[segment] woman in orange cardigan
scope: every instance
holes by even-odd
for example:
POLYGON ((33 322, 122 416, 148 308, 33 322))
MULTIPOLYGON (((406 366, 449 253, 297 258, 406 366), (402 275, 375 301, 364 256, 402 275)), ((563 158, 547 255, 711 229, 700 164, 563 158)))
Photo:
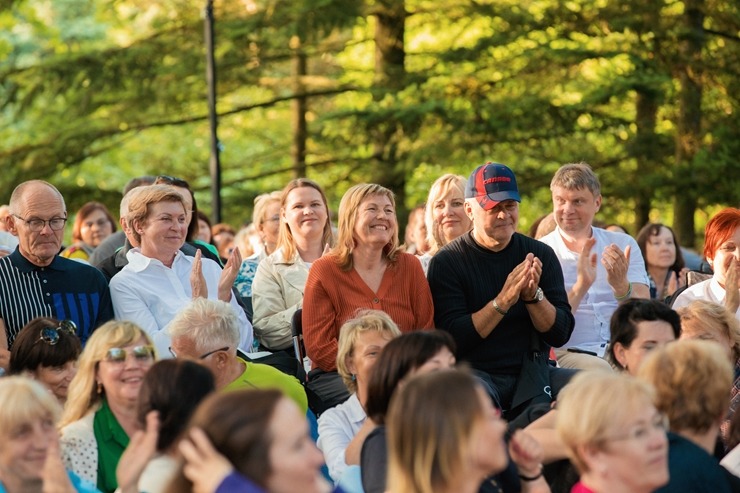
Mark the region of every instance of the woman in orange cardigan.
POLYGON ((337 341, 340 327, 360 309, 372 309, 385 311, 403 332, 433 328, 433 305, 429 287, 418 259, 399 250, 398 229, 394 196, 391 191, 377 184, 360 184, 349 189, 342 198, 339 208, 338 241, 336 246, 330 253, 315 261, 311 266, 305 289, 302 317, 305 347, 314 369, 309 378, 309 384, 328 404, 340 402, 349 395, 336 372, 337 341))

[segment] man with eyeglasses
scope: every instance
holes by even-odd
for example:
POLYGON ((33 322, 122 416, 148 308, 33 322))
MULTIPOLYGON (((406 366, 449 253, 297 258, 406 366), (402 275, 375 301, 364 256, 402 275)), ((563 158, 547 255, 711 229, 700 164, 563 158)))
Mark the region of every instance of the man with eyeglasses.
POLYGON ((83 344, 95 328, 114 317, 110 295, 105 278, 98 270, 88 265, 59 256, 67 215, 64 199, 61 194, 52 184, 39 180, 30 180, 16 187, 10 198, 10 213, 6 218, 6 228, 19 239, 19 244, 13 253, 0 260, 0 367, 7 368, 9 350, 21 328, 33 318, 43 316, 74 320, 78 328, 78 334, 83 344))

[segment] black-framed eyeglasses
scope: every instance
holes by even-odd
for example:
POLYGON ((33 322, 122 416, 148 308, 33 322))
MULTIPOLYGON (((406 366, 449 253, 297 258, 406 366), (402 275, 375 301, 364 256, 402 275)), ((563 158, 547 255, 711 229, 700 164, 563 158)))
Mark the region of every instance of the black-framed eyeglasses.
POLYGON ((52 346, 56 345, 60 339, 60 332, 63 332, 73 336, 76 335, 77 327, 75 323, 71 320, 62 320, 57 327, 45 327, 41 329, 40 334, 39 341, 42 341, 52 346))
MULTIPOLYGON (((226 347, 221 348, 210 351, 198 357, 197 359, 202 360, 215 353, 229 350, 230 346, 226 346, 226 347)), ((175 351, 172 347, 168 347, 169 351, 171 355, 175 358, 177 358, 178 357, 175 351)))
POLYGON ((106 352, 105 361, 116 364, 120 364, 126 361, 129 354, 133 356, 134 360, 138 362, 148 362, 152 360, 154 356, 154 350, 152 346, 148 345, 134 346, 129 352, 125 349, 116 347, 110 349, 106 352))
POLYGON ((16 214, 12 214, 15 218, 19 219, 27 224, 29 228, 32 232, 41 232, 47 223, 52 231, 58 231, 63 229, 67 221, 67 217, 55 217, 48 220, 43 220, 38 218, 26 219, 16 214))

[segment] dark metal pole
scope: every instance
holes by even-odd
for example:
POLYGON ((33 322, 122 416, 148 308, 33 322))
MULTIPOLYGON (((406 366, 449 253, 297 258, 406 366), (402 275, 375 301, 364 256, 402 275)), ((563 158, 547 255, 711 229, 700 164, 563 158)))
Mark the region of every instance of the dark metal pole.
POLYGON ((220 145, 217 134, 216 89, 216 72, 214 50, 214 27, 213 0, 207 0, 205 11, 205 24, 204 28, 206 47, 206 73, 208 89, 208 104, 211 142, 209 167, 211 179, 212 217, 214 224, 221 222, 221 198, 220 194, 221 188, 220 149, 220 145))

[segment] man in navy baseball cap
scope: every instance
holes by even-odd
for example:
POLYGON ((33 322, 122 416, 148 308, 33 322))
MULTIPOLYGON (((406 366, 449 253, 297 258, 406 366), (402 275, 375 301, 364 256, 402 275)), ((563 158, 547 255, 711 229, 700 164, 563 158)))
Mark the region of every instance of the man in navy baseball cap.
POLYGON ((503 164, 489 162, 477 167, 471 174, 466 185, 465 196, 466 199, 476 198, 479 204, 484 210, 489 210, 495 207, 502 201, 509 200, 521 201, 515 176, 512 170, 503 164))
POLYGON ((433 295, 435 326, 450 333, 457 343, 457 358, 468 363, 491 390, 493 398, 508 418, 514 418, 532 404, 550 401, 569 380, 575 371, 551 367, 546 360, 551 346, 560 347, 567 342, 575 324, 564 285, 563 273, 551 247, 517 232, 520 196, 515 176, 509 167, 496 163, 488 163, 476 168, 470 176, 465 191, 465 211, 473 222, 472 231, 448 243, 432 257, 428 271, 428 281, 433 295))

